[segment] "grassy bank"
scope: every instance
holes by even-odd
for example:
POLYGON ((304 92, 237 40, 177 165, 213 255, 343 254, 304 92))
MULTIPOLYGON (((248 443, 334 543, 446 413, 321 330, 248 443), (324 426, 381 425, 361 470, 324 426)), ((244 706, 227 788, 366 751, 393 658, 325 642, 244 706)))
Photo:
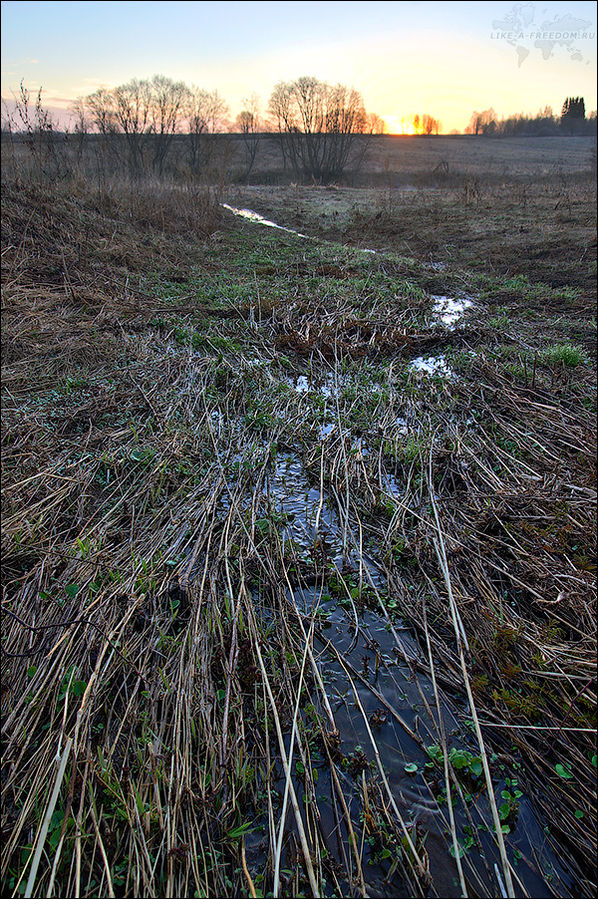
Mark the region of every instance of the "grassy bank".
POLYGON ((301 190, 218 194, 174 188, 57 188, 9 183, 3 187, 3 736, 3 881, 8 895, 37 895, 128 896, 404 895, 594 895, 595 817, 595 336, 591 183, 558 199, 538 185, 524 197, 477 195, 301 190), (326 240, 309 240, 240 220, 219 207, 219 200, 251 206, 280 223, 326 240), (440 295, 472 299, 474 305, 450 328, 435 313, 440 295))

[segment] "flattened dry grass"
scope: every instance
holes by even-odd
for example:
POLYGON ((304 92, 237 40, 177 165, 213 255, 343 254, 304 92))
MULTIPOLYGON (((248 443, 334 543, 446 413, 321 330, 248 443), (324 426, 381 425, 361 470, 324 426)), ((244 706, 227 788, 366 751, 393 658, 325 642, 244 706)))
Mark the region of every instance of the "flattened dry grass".
MULTIPOLYGON (((474 312, 472 326, 447 333, 430 321, 430 272, 407 258, 352 255, 222 220, 213 202, 200 215, 192 195, 164 194, 157 205, 125 193, 56 195, 47 189, 8 186, 3 311, 3 549, 4 884, 11 896, 31 879, 32 895, 299 895, 438 894, 441 875, 455 877, 467 895, 530 894, 530 882, 558 893, 593 895, 595 686, 594 654, 595 498, 595 368, 585 360, 570 368, 548 355, 512 296, 510 339, 474 312), (339 532, 290 541, 276 488, 277 461, 285 452, 300 461, 318 515, 339 532), (353 651, 368 652, 377 674, 397 669, 373 644, 364 616, 373 611, 392 636, 393 650, 421 694, 416 720, 370 676, 353 651), (542 851, 527 850, 518 868, 519 808, 500 812, 501 766, 518 774, 526 802, 560 857, 561 870, 550 872, 542 851), (387 770, 387 718, 406 738, 401 761, 416 758, 435 809, 433 823, 414 814, 387 770), (451 758, 444 709, 462 697, 459 737, 472 726, 471 748, 482 772, 469 782, 451 758), (341 651, 320 612, 330 592, 346 610, 354 647, 341 651), (409 359, 435 348, 446 352, 457 379, 428 378, 409 368, 409 359), (385 586, 370 583, 366 555, 374 556, 385 586), (292 599, 311 590, 317 600, 307 613, 292 599), (340 722, 348 720, 365 738, 358 747, 340 722), (477 850, 461 852, 467 820, 477 850), (333 663, 342 674, 343 696, 328 677, 333 663), (430 744, 439 747, 439 762, 425 769, 430 744), (332 540, 343 543, 344 564, 334 562, 332 540), (521 371, 512 371, 516 339, 521 371), (491 829, 483 846, 477 824, 491 829)), ((472 290, 477 283, 460 270, 445 277, 472 290)), ((486 284, 488 309, 497 304, 494 282, 486 284)))

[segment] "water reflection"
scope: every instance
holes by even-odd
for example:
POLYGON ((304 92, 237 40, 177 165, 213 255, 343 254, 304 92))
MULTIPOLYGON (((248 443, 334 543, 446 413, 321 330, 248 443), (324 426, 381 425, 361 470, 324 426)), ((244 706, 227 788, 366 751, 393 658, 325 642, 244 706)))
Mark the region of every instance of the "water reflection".
POLYGON ((450 328, 454 327, 457 321, 461 318, 465 311, 473 306, 472 301, 466 298, 458 299, 452 298, 445 296, 432 296, 434 303, 433 312, 440 320, 445 325, 450 328))
POLYGON ((444 355, 437 356, 417 357, 410 362, 410 367, 413 371, 431 375, 439 375, 451 379, 456 378, 456 375, 447 362, 444 355))
MULTIPOLYGON (((431 895, 461 896, 455 864, 449 852, 450 838, 442 776, 434 776, 427 748, 439 744, 435 691, 416 637, 396 614, 407 587, 394 576, 390 579, 372 556, 378 557, 377 547, 362 545, 356 537, 354 523, 332 502, 325 487, 315 487, 296 452, 280 452, 263 488, 284 521, 281 537, 306 564, 317 546, 327 559, 316 576, 302 577, 299 566, 285 593, 308 623, 315 614, 318 625, 314 634, 326 657, 322 671, 345 758, 362 751, 372 761, 372 731, 392 796, 409 827, 419 827, 426 835, 426 849, 433 885, 431 895), (380 594, 391 617, 387 617, 377 601, 380 594)), ((470 895, 500 896, 492 864, 499 861, 491 826, 491 813, 483 785, 478 784, 465 805, 457 803, 453 810, 460 838, 472 822, 481 844, 481 855, 474 852, 464 860, 470 895)), ((506 839, 510 854, 521 860, 518 871, 523 883, 522 895, 543 895, 544 881, 537 864, 551 866, 557 880, 563 876, 556 859, 542 839, 541 827, 535 817, 531 800, 521 796, 517 830, 506 839)), ((445 688, 437 697, 449 746, 477 753, 478 747, 459 722, 468 713, 464 700, 445 688)), ((368 895, 384 897, 403 895, 399 873, 393 876, 372 856, 367 842, 362 849, 368 865, 368 895)), ((347 832, 326 807, 326 794, 335 795, 324 761, 317 772, 322 827, 330 841, 338 833, 346 846, 347 832)), ((346 795, 357 800, 361 783, 340 766, 336 769, 346 795)), ((350 804, 355 810, 354 827, 361 830, 360 800, 350 804)), ((400 491, 391 476, 385 478, 391 496, 400 491)), ((503 778, 494 784, 497 793, 506 786, 503 778)), ((313 696, 319 713, 326 715, 320 700, 313 696)), ((334 427, 328 424, 323 429, 328 437, 334 427)))
POLYGON ((279 225, 273 221, 269 220, 252 210, 244 208, 237 208, 225 203, 220 204, 235 215, 242 217, 252 222, 294 234, 300 238, 309 239, 307 235, 287 227, 279 225))

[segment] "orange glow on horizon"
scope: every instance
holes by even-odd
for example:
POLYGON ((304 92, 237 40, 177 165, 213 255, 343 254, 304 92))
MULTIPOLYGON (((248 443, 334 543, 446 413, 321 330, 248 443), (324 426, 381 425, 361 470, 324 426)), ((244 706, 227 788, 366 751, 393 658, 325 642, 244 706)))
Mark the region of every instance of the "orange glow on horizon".
POLYGON ((382 118, 386 124, 387 132, 390 134, 405 135, 414 135, 419 133, 415 126, 413 116, 406 116, 400 117, 396 115, 383 115, 382 118))

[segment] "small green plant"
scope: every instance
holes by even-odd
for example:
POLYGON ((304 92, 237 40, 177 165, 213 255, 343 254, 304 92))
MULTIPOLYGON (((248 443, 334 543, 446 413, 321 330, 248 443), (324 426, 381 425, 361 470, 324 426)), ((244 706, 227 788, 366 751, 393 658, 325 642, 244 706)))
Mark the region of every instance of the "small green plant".
MULTIPOLYGON (((473 754, 469 750, 452 747, 449 751, 448 760, 457 774, 470 780, 474 780, 480 777, 483 770, 481 758, 473 754)), ((428 746, 426 750, 431 761, 426 763, 426 768, 431 768, 436 765, 443 765, 443 753, 442 749, 439 745, 436 744, 428 746)))
POLYGON ((498 812, 502 827, 503 832, 508 833, 515 824, 519 811, 519 803, 518 801, 523 794, 518 788, 518 783, 516 779, 506 778, 505 782, 506 788, 501 791, 501 796, 503 801, 498 808, 498 812))
POLYGON ((67 695, 74 697, 82 696, 88 684, 84 681, 76 679, 76 670, 74 666, 70 666, 65 673, 62 680, 58 698, 59 703, 63 702, 67 695))
POLYGON ((455 851, 455 845, 451 844, 449 848, 449 852, 451 856, 461 858, 474 846, 475 842, 471 825, 464 825, 463 830, 464 836, 459 840, 455 851))
POLYGON ((87 386, 87 380, 84 378, 79 378, 67 377, 64 382, 62 388, 63 392, 68 395, 74 391, 83 387, 87 386))
POLYGON ((130 460, 138 463, 147 464, 153 459, 156 453, 151 447, 136 447, 130 452, 129 456, 130 460))
POLYGON ((582 347, 568 343, 551 346, 545 349, 541 352, 540 357, 541 361, 549 365, 556 365, 561 364, 568 367, 575 367, 581 364, 587 364, 589 361, 587 354, 582 347))

